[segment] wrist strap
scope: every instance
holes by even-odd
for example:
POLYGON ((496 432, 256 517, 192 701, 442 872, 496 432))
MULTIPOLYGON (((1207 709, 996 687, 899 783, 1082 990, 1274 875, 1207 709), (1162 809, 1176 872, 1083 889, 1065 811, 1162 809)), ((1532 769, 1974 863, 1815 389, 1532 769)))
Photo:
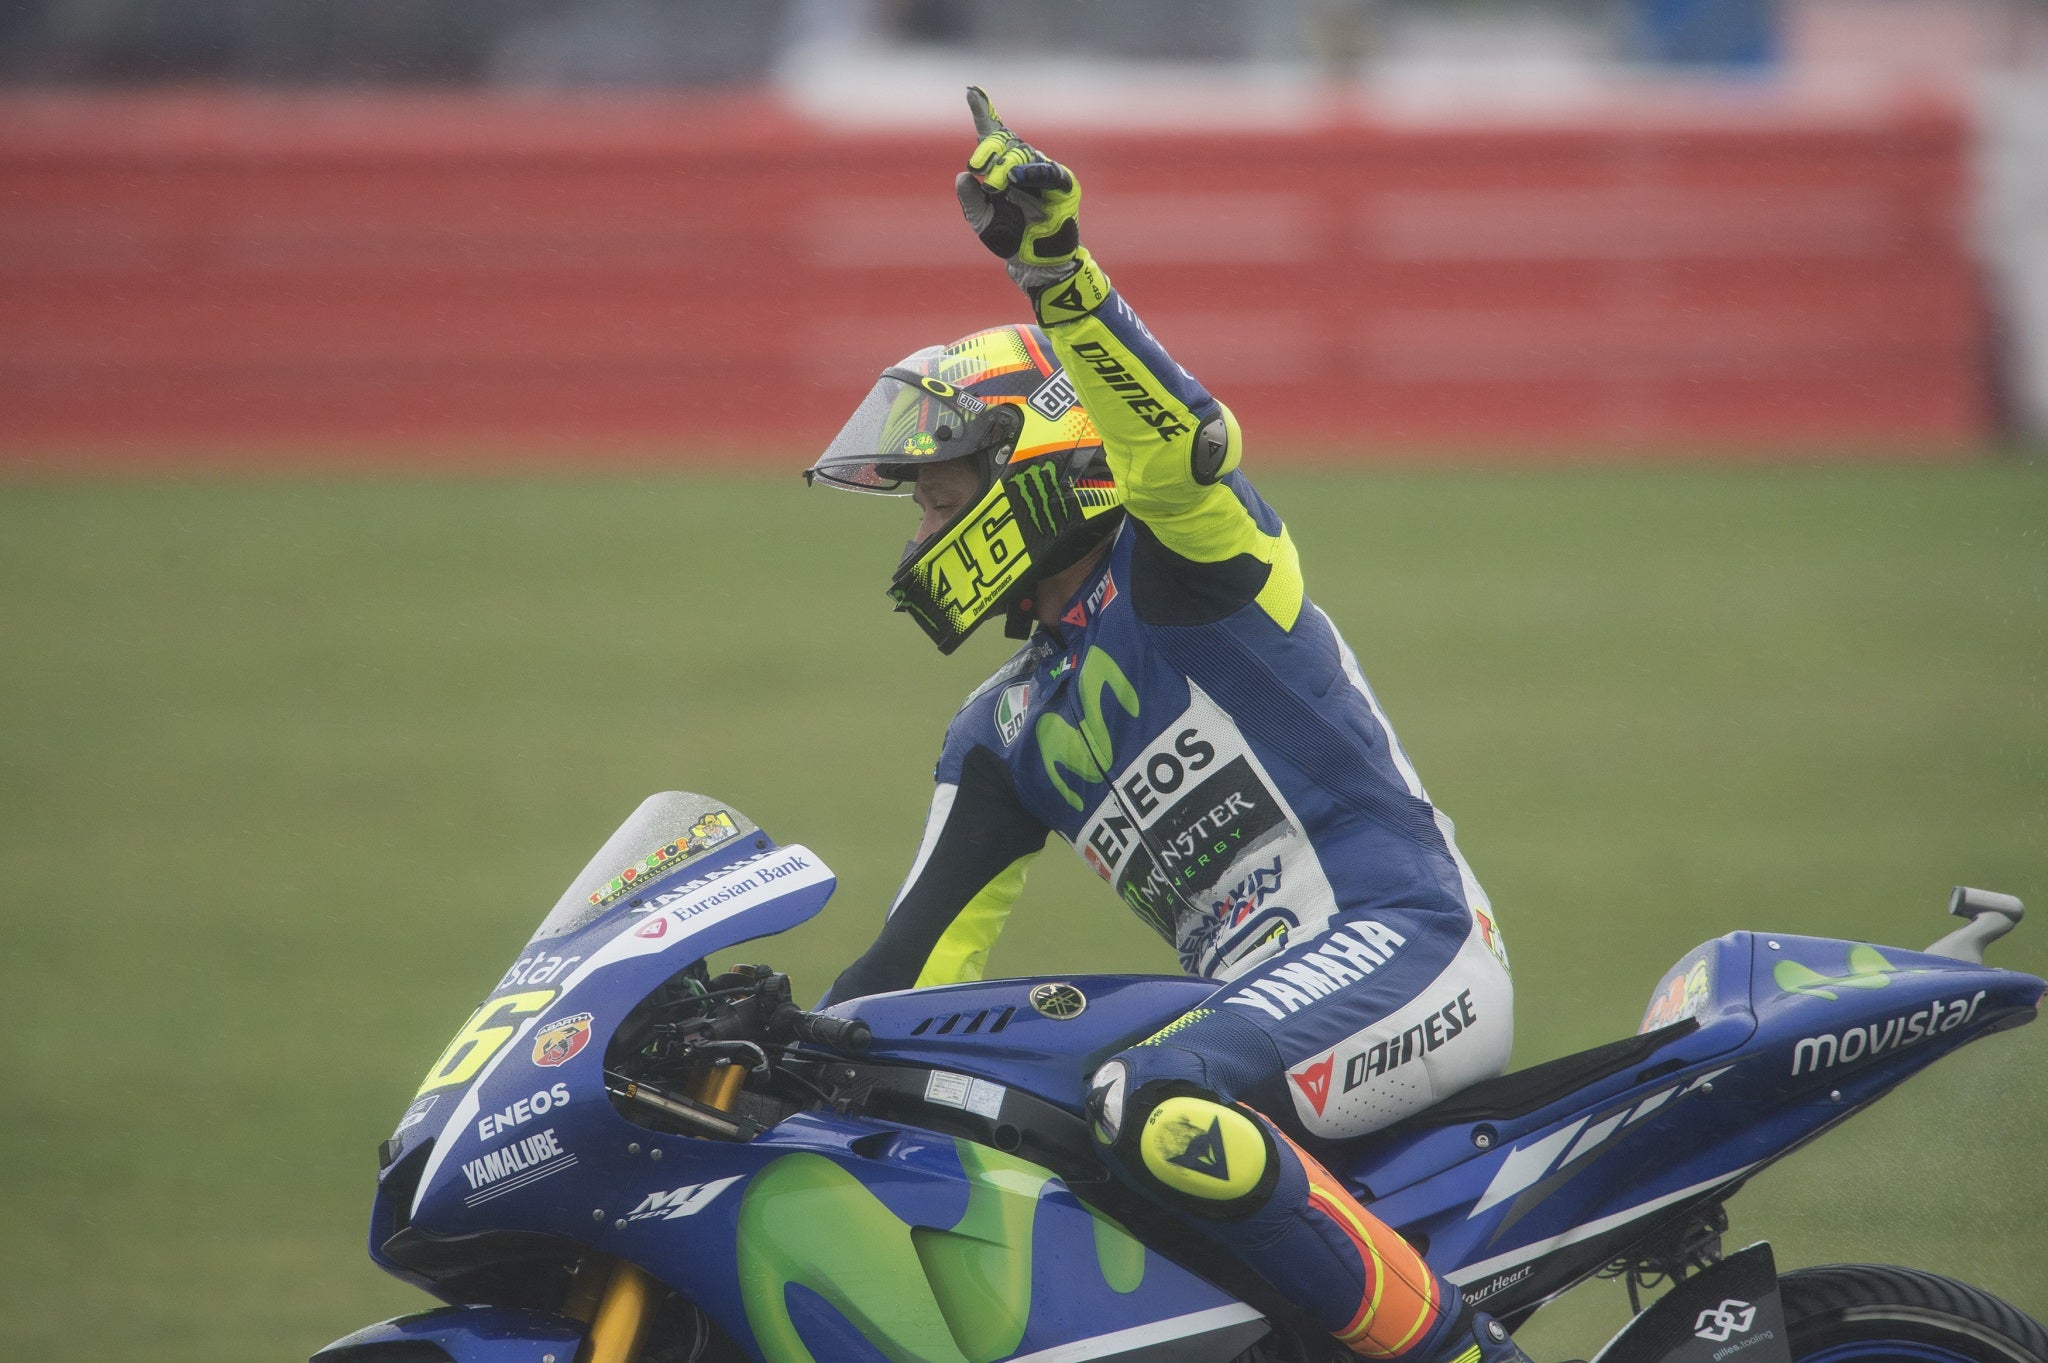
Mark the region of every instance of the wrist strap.
POLYGON ((1066 278, 1029 289, 1039 325, 1049 328, 1087 316, 1092 313, 1109 297, 1112 285, 1084 246, 1075 250, 1076 269, 1066 278))

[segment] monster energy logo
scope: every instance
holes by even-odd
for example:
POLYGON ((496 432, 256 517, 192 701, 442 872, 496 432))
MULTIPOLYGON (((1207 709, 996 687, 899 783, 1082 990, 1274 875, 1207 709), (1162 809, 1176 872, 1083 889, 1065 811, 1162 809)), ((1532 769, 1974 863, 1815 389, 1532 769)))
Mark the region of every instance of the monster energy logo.
POLYGON ((1106 781, 1115 756, 1104 713, 1104 690, 1112 692, 1127 714, 1135 719, 1141 710, 1138 692, 1116 661, 1099 647, 1090 646, 1081 664, 1078 683, 1082 696, 1083 718, 1078 730, 1062 716, 1050 713, 1040 715, 1034 734, 1048 778, 1075 810, 1083 809, 1082 797, 1065 778, 1068 771, 1088 784, 1106 781))
POLYGON ((1029 524, 1041 541, 1052 539, 1073 520, 1078 508, 1055 463, 1048 461, 1025 467, 1007 482, 1019 518, 1029 524))

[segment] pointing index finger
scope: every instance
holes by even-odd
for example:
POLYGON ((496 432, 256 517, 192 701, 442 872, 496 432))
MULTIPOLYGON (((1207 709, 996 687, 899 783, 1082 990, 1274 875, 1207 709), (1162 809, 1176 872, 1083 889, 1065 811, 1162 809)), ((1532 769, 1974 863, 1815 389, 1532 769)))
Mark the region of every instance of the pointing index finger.
POLYGON ((967 91, 967 102, 974 121, 976 133, 979 138, 985 139, 992 135, 1004 134, 1007 130, 986 92, 980 86, 968 86, 967 91))

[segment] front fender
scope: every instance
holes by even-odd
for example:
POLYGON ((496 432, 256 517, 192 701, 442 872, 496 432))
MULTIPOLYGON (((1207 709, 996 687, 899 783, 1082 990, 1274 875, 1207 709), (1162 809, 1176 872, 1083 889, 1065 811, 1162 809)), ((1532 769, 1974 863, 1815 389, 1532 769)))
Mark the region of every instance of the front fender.
POLYGON ((312 1356, 311 1363, 442 1363, 443 1359, 458 1363, 571 1363, 587 1329, 583 1324, 555 1314, 527 1309, 484 1306, 455 1306, 403 1316, 363 1328, 328 1345, 312 1356))

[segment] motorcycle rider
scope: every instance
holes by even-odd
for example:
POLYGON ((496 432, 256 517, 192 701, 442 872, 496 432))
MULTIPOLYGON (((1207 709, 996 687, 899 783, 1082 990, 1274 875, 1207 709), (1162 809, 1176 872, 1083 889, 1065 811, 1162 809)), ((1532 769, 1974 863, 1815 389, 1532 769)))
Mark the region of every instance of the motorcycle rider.
POLYGON ((1521 1351, 1325 1170, 1312 1151, 1391 1123, 1507 1066, 1512 986, 1489 904, 1396 739, 1346 643, 1307 595, 1290 533, 1240 470, 1241 434, 1231 413, 1167 355, 1078 240, 1079 182, 1006 129, 978 87, 968 92, 979 140, 955 186, 967 222, 1029 296, 1038 325, 1000 327, 913 354, 884 375, 805 477, 848 489, 911 495, 922 517, 890 590, 945 654, 998 615, 1025 645, 967 700, 947 730, 924 838, 876 942, 834 982, 825 1000, 981 978, 987 953, 1049 832, 1056 832, 1216 990, 1203 1004, 1094 1071, 1087 1110, 1106 1160, 1124 1184, 1235 1258, 1281 1299, 1360 1356, 1377 1359, 1522 1361, 1521 1351))

